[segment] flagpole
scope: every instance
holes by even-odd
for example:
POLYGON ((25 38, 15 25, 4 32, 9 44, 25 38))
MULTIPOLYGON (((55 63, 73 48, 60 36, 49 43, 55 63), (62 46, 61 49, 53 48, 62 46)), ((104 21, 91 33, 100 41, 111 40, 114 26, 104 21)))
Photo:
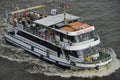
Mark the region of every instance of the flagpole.
POLYGON ((65 9, 69 9, 70 7, 71 6, 67 4, 63 4, 64 12, 64 24, 67 24, 67 20, 65 16, 66 16, 66 14, 65 9))
POLYGON ((66 17, 65 6, 66 5, 63 6, 64 10, 64 24, 67 24, 66 19, 65 15, 66 17))

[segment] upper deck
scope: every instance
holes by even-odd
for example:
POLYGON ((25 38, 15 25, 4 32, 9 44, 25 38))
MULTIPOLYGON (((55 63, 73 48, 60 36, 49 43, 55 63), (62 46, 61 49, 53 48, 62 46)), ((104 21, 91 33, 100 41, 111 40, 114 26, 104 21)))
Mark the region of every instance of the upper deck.
POLYGON ((94 26, 89 25, 85 23, 79 22, 79 18, 80 17, 76 16, 66 13, 65 14, 63 13, 64 14, 51 15, 44 18, 43 19, 35 20, 34 23, 44 26, 51 28, 67 35, 72 35, 73 36, 89 32, 95 29, 94 26), (66 24, 65 22, 66 20, 66 24))
MULTIPOLYGON (((85 23, 79 22, 80 17, 76 16, 66 13, 59 14, 53 15, 48 15, 46 16, 44 11, 44 7, 42 4, 41 6, 37 6, 29 8, 19 10, 12 12, 9 13, 12 15, 10 19, 10 23, 14 26, 16 26, 17 22, 18 23, 22 24, 21 23, 25 26, 29 26, 34 24, 37 25, 38 23, 39 27, 49 27, 45 29, 47 29, 50 28, 54 30, 64 34, 67 35, 74 36, 82 34, 95 30, 94 26, 89 25, 85 23), (42 14, 38 12, 31 12, 31 10, 36 9, 38 8, 42 8, 43 9, 43 13, 42 14), (20 13, 19 15, 17 14, 20 13)), ((34 27, 36 26, 31 26, 34 27)))

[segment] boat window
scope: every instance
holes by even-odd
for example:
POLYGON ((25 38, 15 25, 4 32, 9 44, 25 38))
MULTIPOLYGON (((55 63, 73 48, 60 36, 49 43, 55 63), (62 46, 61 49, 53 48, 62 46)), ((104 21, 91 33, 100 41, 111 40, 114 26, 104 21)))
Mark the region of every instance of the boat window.
POLYGON ((68 39, 68 36, 66 35, 63 36, 65 37, 63 38, 68 39))
POLYGON ((91 55, 99 53, 99 46, 93 46, 95 47, 91 47, 89 48, 84 50, 84 53, 87 55, 91 55))
POLYGON ((85 55, 83 50, 79 50, 78 49, 77 54, 80 60, 84 61, 84 59, 85 55))
POLYGON ((63 41, 63 36, 65 35, 61 34, 60 35, 60 41, 63 41))
POLYGON ((58 51, 58 47, 51 44, 47 42, 33 36, 21 31, 18 31, 17 34, 21 36, 34 42, 44 46, 53 50, 58 51))
POLYGON ((72 36, 68 36, 68 38, 67 39, 72 42, 77 42, 75 36, 74 37, 72 36))
POLYGON ((55 31, 55 35, 58 35, 59 37, 60 33, 56 31, 55 31))
POLYGON ((78 58, 77 52, 75 51, 69 51, 69 53, 70 55, 78 58))
POLYGON ((88 33, 87 33, 76 36, 70 36, 69 39, 71 42, 75 43, 84 41, 94 38, 94 32, 93 31, 88 33))
POLYGON ((94 38, 93 32, 88 32, 90 33, 87 33, 77 36, 79 40, 80 41, 84 41, 94 38))

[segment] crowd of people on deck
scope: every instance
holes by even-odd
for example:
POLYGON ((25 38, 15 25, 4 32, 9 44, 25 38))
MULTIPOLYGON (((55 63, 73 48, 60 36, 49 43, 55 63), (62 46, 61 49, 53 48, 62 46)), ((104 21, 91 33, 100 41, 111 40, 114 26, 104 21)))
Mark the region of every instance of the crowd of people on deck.
POLYGON ((38 13, 39 12, 25 12, 21 13, 16 13, 13 15, 11 15, 10 22, 15 28, 17 24, 17 23, 21 24, 25 27, 26 27, 31 25, 33 21, 40 19, 44 17, 43 15, 38 13))
POLYGON ((47 29, 43 28, 42 28, 37 24, 33 23, 33 21, 44 18, 45 17, 47 17, 43 15, 36 12, 25 12, 23 13, 17 13, 11 16, 11 20, 10 21, 11 25, 13 25, 13 27, 17 27, 15 26, 20 27, 28 32, 29 32, 36 35, 45 39, 48 39, 48 36, 51 36, 53 39, 53 35, 50 35, 49 31, 47 29))

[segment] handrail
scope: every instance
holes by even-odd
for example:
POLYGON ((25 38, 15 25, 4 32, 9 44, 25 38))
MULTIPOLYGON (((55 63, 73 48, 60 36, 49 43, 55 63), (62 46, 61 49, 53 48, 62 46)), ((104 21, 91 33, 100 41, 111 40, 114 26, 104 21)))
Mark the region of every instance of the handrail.
POLYGON ((12 14, 13 16, 13 14, 22 12, 35 9, 39 8, 43 8, 43 13, 45 13, 44 10, 44 5, 39 5, 41 6, 36 6, 28 8, 15 11, 9 13, 12 14))

